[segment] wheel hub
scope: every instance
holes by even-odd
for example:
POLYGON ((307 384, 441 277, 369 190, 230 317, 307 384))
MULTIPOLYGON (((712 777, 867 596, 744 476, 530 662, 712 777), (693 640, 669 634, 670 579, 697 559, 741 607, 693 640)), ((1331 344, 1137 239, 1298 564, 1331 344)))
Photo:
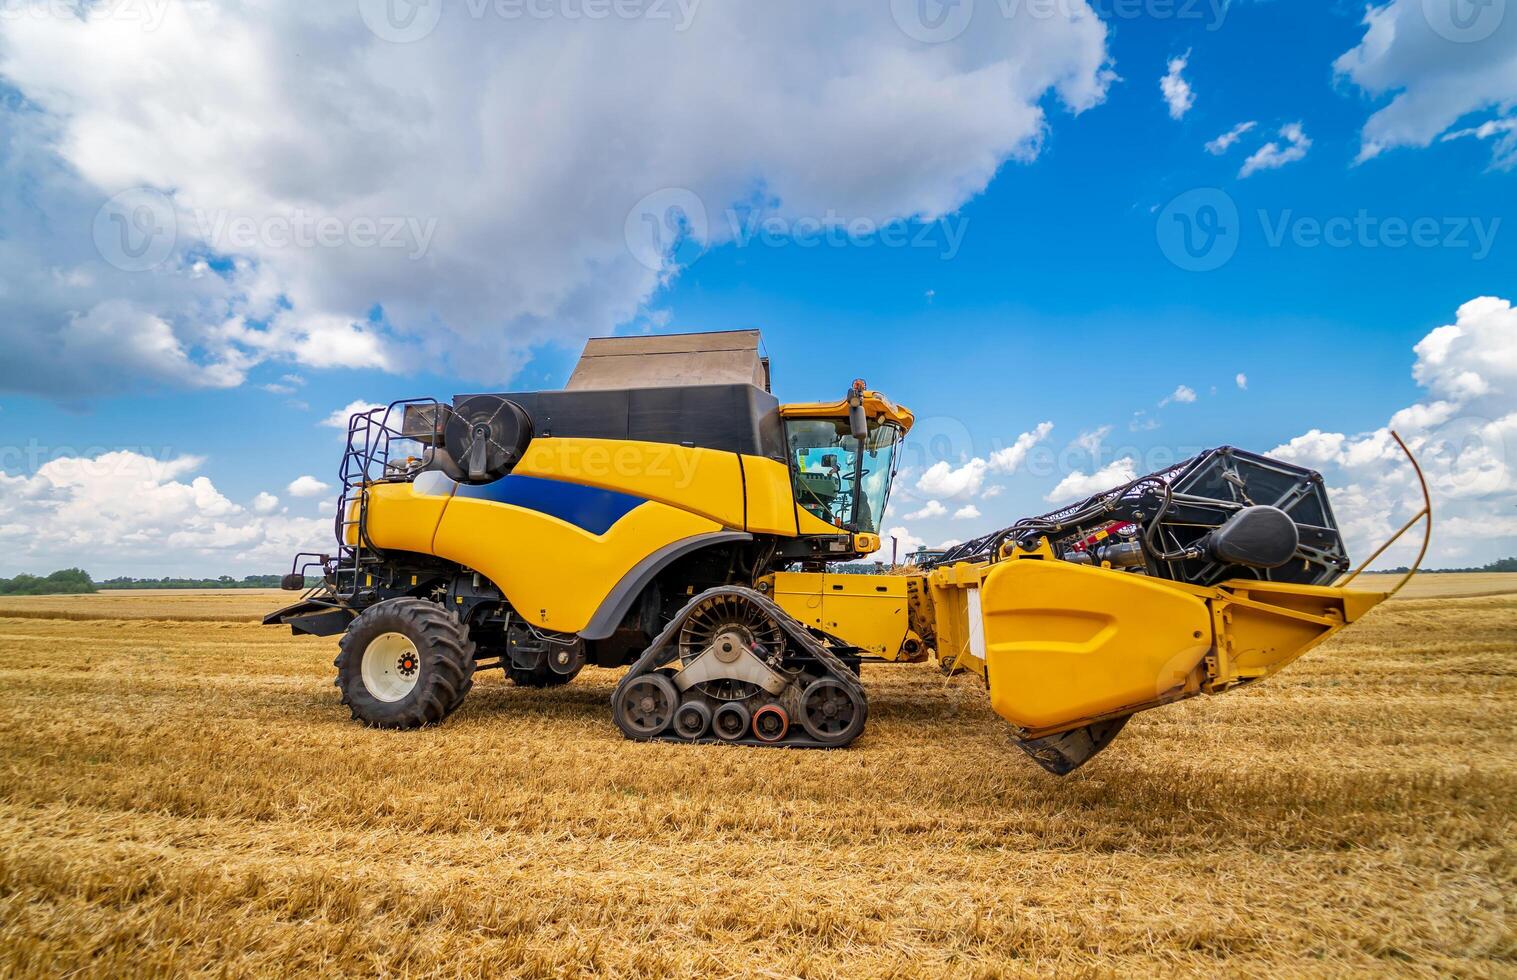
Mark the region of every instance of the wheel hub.
POLYGON ((419 653, 414 641, 403 633, 387 632, 374 637, 365 648, 360 663, 360 674, 365 689, 377 700, 391 703, 403 700, 412 693, 418 683, 420 662, 419 653))

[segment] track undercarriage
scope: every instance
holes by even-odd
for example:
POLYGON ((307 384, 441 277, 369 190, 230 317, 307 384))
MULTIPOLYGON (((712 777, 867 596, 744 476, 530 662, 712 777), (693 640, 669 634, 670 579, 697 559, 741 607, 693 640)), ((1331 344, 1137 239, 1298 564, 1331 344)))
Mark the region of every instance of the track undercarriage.
POLYGON ((862 684, 845 657, 758 591, 727 585, 695 595, 672 619, 618 684, 612 699, 614 721, 630 739, 836 749, 848 745, 864 730, 868 704, 862 684))

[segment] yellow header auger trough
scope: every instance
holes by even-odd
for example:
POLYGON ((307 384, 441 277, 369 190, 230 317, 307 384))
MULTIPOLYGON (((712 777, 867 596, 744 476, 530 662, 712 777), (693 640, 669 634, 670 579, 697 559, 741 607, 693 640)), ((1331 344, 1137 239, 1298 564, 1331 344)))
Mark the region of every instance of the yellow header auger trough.
POLYGON ((860 663, 938 661, 944 670, 978 675, 1023 749, 1049 772, 1067 774, 1106 746, 1133 713, 1203 693, 1215 694, 1265 678, 1366 613, 1389 594, 1348 590, 1350 564, 1318 473, 1225 446, 1047 515, 1029 518, 890 574, 842 574, 835 565, 873 554, 911 412, 856 381, 839 401, 782 405, 771 395, 756 332, 591 340, 565 390, 406 400, 352 418, 342 465, 336 555, 299 555, 286 587, 303 589, 307 568, 320 566, 322 584, 264 621, 305 634, 342 635, 336 682, 355 719, 378 727, 411 728, 440 722, 460 704, 478 670, 498 668, 526 687, 569 683, 585 663, 630 668, 613 693, 612 718, 627 738, 821 748, 846 746, 862 733, 868 713, 860 663))

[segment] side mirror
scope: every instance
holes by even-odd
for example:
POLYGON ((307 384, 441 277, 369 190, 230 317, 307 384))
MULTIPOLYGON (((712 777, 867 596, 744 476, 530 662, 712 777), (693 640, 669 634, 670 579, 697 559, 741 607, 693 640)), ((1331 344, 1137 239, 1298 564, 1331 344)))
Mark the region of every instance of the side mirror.
POLYGON ((303 573, 299 572, 293 572, 282 577, 281 582, 281 589, 287 591, 301 591, 305 589, 305 577, 303 573))
POLYGON ((852 436, 856 439, 863 440, 868 437, 868 424, 865 410, 863 404, 850 405, 849 418, 852 436))

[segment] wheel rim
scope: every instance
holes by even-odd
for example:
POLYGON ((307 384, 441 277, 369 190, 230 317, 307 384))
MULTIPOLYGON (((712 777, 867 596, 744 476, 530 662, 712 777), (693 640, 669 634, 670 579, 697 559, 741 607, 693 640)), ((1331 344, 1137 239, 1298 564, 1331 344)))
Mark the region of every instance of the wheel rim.
POLYGON ((861 707, 846 687, 835 679, 825 678, 813 683, 803 694, 802 714, 803 726, 809 734, 821 741, 827 742, 838 741, 846 737, 857 721, 861 707))
POLYGON ((651 736, 661 733, 669 724, 672 719, 678 698, 671 683, 659 675, 649 675, 632 680, 621 697, 621 713, 627 724, 636 735, 651 736))
POLYGON ((727 702, 717 709, 712 718, 712 728, 718 737, 728 741, 742 738, 748 731, 751 716, 746 707, 738 702, 727 702))
POLYGON ((361 661, 361 677, 367 691, 376 699, 385 702, 397 702, 407 697, 416 687, 420 672, 420 658, 416 645, 409 637, 397 632, 387 632, 375 637, 365 648, 361 661))

